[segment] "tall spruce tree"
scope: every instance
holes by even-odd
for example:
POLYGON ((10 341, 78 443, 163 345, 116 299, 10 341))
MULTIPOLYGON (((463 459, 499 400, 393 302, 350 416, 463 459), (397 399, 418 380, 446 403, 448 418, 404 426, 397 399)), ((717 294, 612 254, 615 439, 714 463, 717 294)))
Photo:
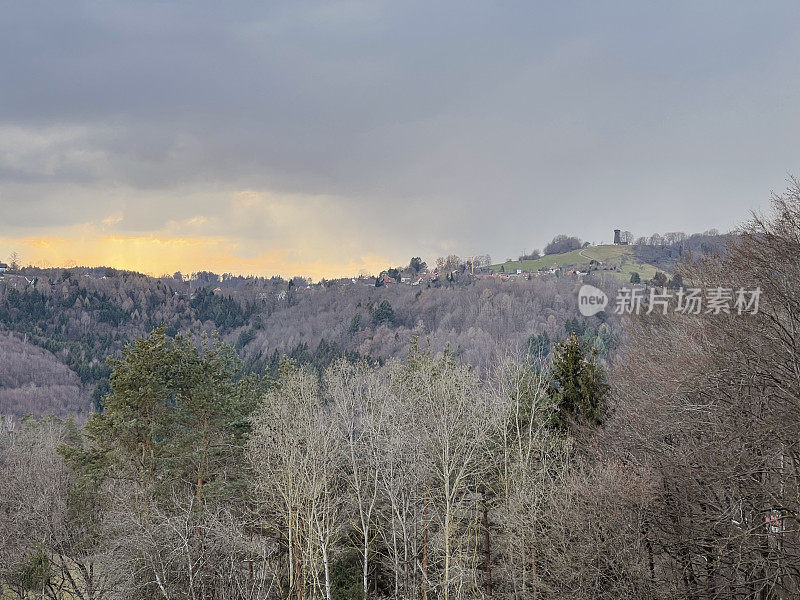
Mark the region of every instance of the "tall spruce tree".
POLYGON ((563 429, 570 429, 582 425, 596 426, 602 422, 606 409, 605 398, 609 390, 604 369, 597 362, 597 350, 580 341, 574 332, 570 337, 556 345, 551 371, 550 395, 555 405, 554 421, 556 426, 563 429))

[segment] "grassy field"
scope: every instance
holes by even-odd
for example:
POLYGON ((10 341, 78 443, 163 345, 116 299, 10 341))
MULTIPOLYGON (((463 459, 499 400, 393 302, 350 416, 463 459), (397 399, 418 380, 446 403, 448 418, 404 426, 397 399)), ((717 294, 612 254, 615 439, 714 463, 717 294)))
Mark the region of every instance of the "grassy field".
POLYGON ((610 267, 619 267, 621 271, 614 271, 614 275, 624 281, 628 281, 632 272, 638 272, 642 280, 651 279, 657 271, 654 266, 641 262, 633 256, 633 247, 627 246, 605 245, 601 246, 593 246, 561 254, 548 255, 536 260, 512 261, 490 266, 494 272, 499 272, 503 268, 506 273, 515 273, 518 268, 528 272, 537 271, 542 268, 557 265, 565 269, 575 268, 588 271, 590 260, 597 260, 603 263, 599 268, 610 267))

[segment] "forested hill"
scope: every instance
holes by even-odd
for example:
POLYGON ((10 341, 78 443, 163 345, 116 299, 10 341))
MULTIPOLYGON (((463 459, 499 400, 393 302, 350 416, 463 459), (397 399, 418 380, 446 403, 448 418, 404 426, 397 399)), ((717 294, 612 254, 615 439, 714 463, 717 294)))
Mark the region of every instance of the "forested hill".
MULTIPOLYGON (((533 344, 534 351, 548 353, 552 342, 575 330, 604 356, 613 340, 614 323, 604 323, 604 316, 578 319, 575 293, 580 280, 569 274, 514 279, 478 278, 466 272, 417 278, 416 285, 395 282, 377 286, 374 278, 327 281, 312 285, 301 279, 218 276, 210 273, 158 278, 107 268, 40 269, 26 268, 0 279, 0 415, 85 414, 99 404, 108 387, 107 357, 117 355, 125 344, 164 323, 170 335, 181 331, 199 334, 217 331, 223 340, 235 346, 249 372, 275 371, 282 355, 323 368, 339 356, 380 361, 406 353, 411 338, 417 337, 434 350, 449 348, 458 358, 482 370, 497 351, 533 344)), ((616 281, 600 274, 586 279, 612 288, 616 281)))

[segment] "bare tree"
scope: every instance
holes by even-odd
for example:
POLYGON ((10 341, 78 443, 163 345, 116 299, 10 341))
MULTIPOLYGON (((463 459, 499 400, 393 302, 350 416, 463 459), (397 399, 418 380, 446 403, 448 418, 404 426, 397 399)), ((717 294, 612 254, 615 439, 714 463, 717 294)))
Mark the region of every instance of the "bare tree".
POLYGON ((345 476, 358 517, 354 524, 362 540, 360 549, 362 560, 362 592, 365 599, 369 596, 370 555, 375 553, 371 545, 375 536, 374 529, 381 474, 378 444, 383 436, 383 429, 387 426, 385 408, 387 391, 376 375, 375 370, 362 363, 355 365, 342 360, 329 367, 325 375, 326 392, 332 398, 332 416, 343 440, 346 466, 345 476))
POLYGON ((465 366, 459 365, 449 356, 434 357, 412 346, 410 357, 395 374, 394 384, 399 396, 412 406, 419 425, 415 430, 424 460, 431 475, 430 487, 427 491, 433 510, 433 519, 438 527, 437 550, 441 555, 442 571, 438 586, 444 599, 465 597, 473 574, 468 561, 476 546, 459 535, 476 502, 478 482, 488 469, 488 446, 498 423, 496 416, 485 396, 479 393, 480 387, 476 376, 465 366))
POLYGON ((254 488, 261 513, 282 540, 286 555, 285 565, 288 585, 300 600, 309 592, 321 594, 328 600, 332 597, 330 568, 333 549, 341 534, 341 468, 339 462, 341 455, 340 439, 335 428, 330 427, 330 418, 322 404, 316 375, 306 369, 292 369, 285 373, 278 386, 269 393, 255 415, 248 455, 255 474, 254 488))
POLYGON ((9 256, 9 268, 13 271, 17 271, 22 267, 21 263, 22 259, 20 253, 16 250, 11 252, 9 256))

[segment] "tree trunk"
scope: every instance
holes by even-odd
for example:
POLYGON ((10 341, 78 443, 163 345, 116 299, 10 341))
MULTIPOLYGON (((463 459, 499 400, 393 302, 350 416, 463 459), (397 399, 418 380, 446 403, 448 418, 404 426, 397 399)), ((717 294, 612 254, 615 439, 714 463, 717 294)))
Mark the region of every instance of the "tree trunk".
POLYGON ((490 536, 488 514, 488 504, 486 498, 485 491, 483 496, 483 514, 484 540, 485 546, 484 550, 485 554, 485 564, 484 568, 485 584, 486 597, 491 598, 493 594, 492 585, 491 555, 490 536))
POLYGON ((423 574, 422 583, 422 600, 428 600, 428 531, 426 526, 423 533, 423 546, 422 569, 423 574))
POLYGON ((369 563, 368 558, 368 546, 369 542, 368 537, 368 527, 364 527, 363 552, 363 596, 364 600, 368 600, 368 567, 369 563))
POLYGON ((328 553, 327 546, 323 539, 322 534, 320 534, 320 540, 323 557, 324 572, 325 582, 325 588, 326 600, 332 600, 331 587, 330 570, 328 553))

